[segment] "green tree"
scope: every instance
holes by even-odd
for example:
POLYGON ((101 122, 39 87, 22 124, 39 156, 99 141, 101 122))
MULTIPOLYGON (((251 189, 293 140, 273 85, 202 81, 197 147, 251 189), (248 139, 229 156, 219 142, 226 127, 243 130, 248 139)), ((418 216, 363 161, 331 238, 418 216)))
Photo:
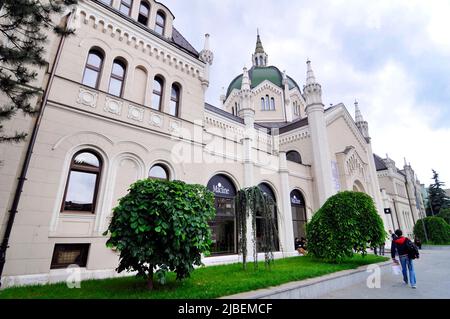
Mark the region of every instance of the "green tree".
POLYGON ((135 183, 131 187, 128 194, 120 200, 119 205, 113 210, 113 217, 105 237, 110 232, 110 238, 107 242, 107 246, 120 252, 120 260, 117 271, 136 271, 138 276, 148 279, 148 289, 154 289, 154 274, 164 283, 166 271, 174 271, 179 280, 189 277, 195 266, 201 265, 201 253, 209 254, 211 242, 211 231, 208 222, 215 217, 214 194, 201 185, 189 185, 180 181, 166 181, 147 179, 135 183))
POLYGON ((52 19, 63 11, 67 6, 76 4, 78 0, 2 0, 0 4, 0 93, 2 97, 0 108, 0 142, 21 142, 26 136, 26 132, 17 132, 11 136, 3 132, 2 122, 11 118, 20 110, 25 114, 34 115, 37 111, 37 106, 30 103, 31 99, 41 94, 42 88, 34 83, 37 78, 37 69, 47 65, 44 56, 47 39, 46 30, 52 30, 58 34, 63 35, 71 34, 74 30, 67 30, 56 24, 52 19))
POLYGON ((381 217, 378 214, 373 201, 371 197, 363 193, 346 191, 348 192, 342 192, 330 198, 326 202, 313 217, 311 221, 307 226, 308 252, 315 257, 338 263, 347 257, 352 257, 354 252, 359 252, 365 255, 368 248, 378 246, 384 243, 387 237, 381 217))
POLYGON ((442 218, 450 225, 450 208, 442 208, 437 216, 437 217, 441 217, 442 218))
POLYGON ((436 215, 440 213, 441 208, 450 208, 450 199, 443 188, 445 185, 445 183, 439 180, 439 174, 434 170, 432 170, 434 183, 430 185, 428 190, 429 198, 429 206, 431 206, 431 211, 432 215, 436 215))
MULTIPOLYGON (((450 243, 450 225, 446 223, 444 219, 440 217, 427 217, 423 219, 427 233, 428 237, 428 241, 433 244, 446 244, 450 243)), ((414 228, 414 235, 419 238, 422 242, 426 242, 422 220, 418 220, 414 228)))

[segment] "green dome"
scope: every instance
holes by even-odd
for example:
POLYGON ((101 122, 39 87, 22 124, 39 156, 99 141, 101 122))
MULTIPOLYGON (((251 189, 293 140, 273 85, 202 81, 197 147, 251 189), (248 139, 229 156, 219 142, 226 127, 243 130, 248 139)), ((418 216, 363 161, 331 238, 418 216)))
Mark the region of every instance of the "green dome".
MULTIPOLYGON (((283 89, 284 87, 282 83, 283 76, 281 71, 276 67, 270 66, 268 67, 252 67, 249 71, 249 76, 251 80, 251 87, 252 89, 256 87, 266 80, 271 82, 278 87, 283 89)), ((226 99, 234 89, 240 90, 242 85, 242 81, 243 75, 241 74, 234 79, 228 87, 226 99)), ((300 88, 294 80, 288 76, 289 89, 298 88, 301 93, 300 88)))

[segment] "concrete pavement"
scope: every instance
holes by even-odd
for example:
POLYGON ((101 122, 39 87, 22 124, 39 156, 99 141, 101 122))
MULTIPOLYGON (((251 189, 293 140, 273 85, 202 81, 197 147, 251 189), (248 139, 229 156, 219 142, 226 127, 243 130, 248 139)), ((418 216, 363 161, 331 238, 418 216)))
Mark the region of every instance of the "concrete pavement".
POLYGON ((431 250, 425 249, 420 251, 420 259, 414 261, 417 283, 417 290, 403 284, 402 275, 393 275, 391 267, 386 267, 381 273, 381 288, 369 288, 365 282, 351 286, 347 288, 330 292, 319 297, 319 299, 450 299, 450 246, 446 249, 436 250, 431 250))

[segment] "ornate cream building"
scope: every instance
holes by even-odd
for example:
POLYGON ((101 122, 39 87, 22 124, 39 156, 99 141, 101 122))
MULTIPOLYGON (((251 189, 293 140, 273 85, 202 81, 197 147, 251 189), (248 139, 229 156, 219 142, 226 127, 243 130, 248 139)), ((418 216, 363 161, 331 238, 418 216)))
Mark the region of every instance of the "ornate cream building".
MULTIPOLYGON (((145 178, 175 179, 207 186, 216 196, 217 217, 211 224, 214 239, 213 256, 204 259, 205 265, 238 261, 236 227, 233 197, 240 188, 258 185, 278 203, 279 257, 294 255, 294 238, 305 235, 304 225, 329 197, 340 191, 353 190, 364 192, 372 196, 387 229, 400 226, 410 233, 412 224, 408 221, 409 216, 417 220, 418 213, 413 204, 418 193, 406 183, 417 185, 409 165, 403 173, 395 170, 389 161, 374 157, 368 127, 357 105, 354 120, 342 103, 325 109, 322 99, 322 89, 314 74, 311 62, 307 61, 305 81, 298 82, 270 64, 258 33, 256 51, 250 56, 252 65, 231 81, 219 107, 204 103, 213 57, 207 34, 203 51, 197 52, 173 25, 174 15, 165 5, 153 0, 80 0, 78 5, 62 22, 75 29, 75 35, 62 40, 51 34, 47 55, 49 68, 41 71, 39 81, 46 90, 42 98, 42 118, 33 148, 24 186, 11 232, 2 279, 3 286, 28 283, 61 281, 67 278, 66 267, 71 264, 80 265, 83 279, 117 276, 118 254, 105 246, 106 237, 101 234, 107 229, 112 209, 134 181, 145 178), (398 210, 398 224, 392 225, 392 218, 383 211, 391 207, 398 210)), ((11 214, 17 182, 28 150, 24 143, 19 145, 0 144, 0 218, 2 239, 11 214)), ((6 124, 6 129, 32 131, 37 121, 18 115, 6 124)))

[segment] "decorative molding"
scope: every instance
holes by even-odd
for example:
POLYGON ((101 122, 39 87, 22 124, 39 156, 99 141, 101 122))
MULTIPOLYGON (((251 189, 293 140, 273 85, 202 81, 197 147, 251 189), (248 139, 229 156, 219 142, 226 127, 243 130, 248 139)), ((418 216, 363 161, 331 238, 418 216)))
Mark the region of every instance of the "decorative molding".
POLYGON ((153 111, 150 115, 150 124, 157 127, 162 127, 164 122, 164 118, 159 114, 153 113, 153 111))
POLYGON ((123 102, 109 97, 107 96, 105 99, 105 105, 104 110, 107 112, 118 115, 120 116, 122 111, 123 106, 123 102))
POLYGON ((172 120, 170 120, 169 123, 169 131, 172 132, 179 132, 181 128, 182 125, 180 121, 172 120))
POLYGON ((80 86, 78 98, 76 102, 80 104, 94 108, 96 108, 97 104, 98 97, 98 93, 90 90, 88 90, 80 86))
POLYGON ((129 105, 128 118, 134 120, 142 122, 144 118, 144 108, 132 105, 129 105))

